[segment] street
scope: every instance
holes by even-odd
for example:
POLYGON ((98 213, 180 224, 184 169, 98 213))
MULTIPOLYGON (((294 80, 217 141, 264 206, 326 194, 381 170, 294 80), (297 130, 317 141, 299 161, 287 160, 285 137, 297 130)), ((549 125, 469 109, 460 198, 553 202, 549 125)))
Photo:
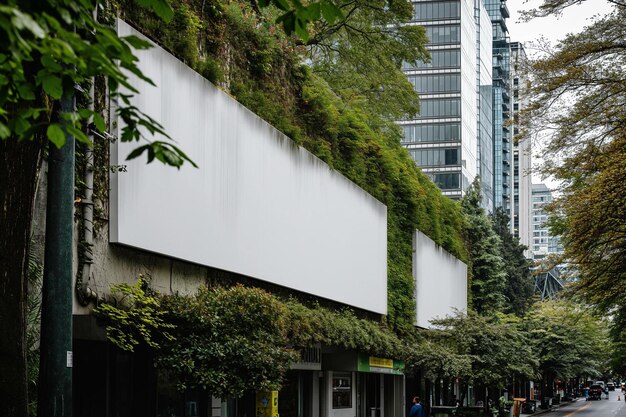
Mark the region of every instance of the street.
POLYGON ((555 411, 546 415, 557 417, 613 417, 626 416, 626 404, 622 393, 618 391, 610 392, 608 401, 606 399, 591 401, 586 401, 583 399, 579 399, 578 401, 562 407, 555 411), (621 401, 617 401, 618 394, 621 401))

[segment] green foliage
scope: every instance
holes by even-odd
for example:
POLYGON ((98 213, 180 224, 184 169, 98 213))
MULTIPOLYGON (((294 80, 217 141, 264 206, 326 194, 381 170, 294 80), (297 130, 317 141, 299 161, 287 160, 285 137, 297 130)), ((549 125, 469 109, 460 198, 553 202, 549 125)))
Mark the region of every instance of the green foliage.
POLYGON ((528 334, 529 340, 539 359, 539 369, 542 375, 555 377, 564 380, 568 378, 582 375, 591 376, 599 376, 604 374, 608 367, 610 353, 608 349, 608 323, 571 302, 563 300, 559 301, 544 301, 535 303, 524 321, 524 329, 528 334))
POLYGON ((26 348, 27 346, 27 361, 29 396, 29 415, 36 415, 37 404, 36 397, 39 373, 39 363, 40 351, 39 347, 41 320, 41 292, 43 280, 43 263, 31 252, 28 257, 28 288, 27 311, 26 348))
POLYGON ((342 100, 353 107, 361 109, 374 116, 367 123, 379 123, 384 120, 391 121, 412 117, 419 111, 419 101, 417 93, 401 69, 402 62, 413 63, 428 60, 429 56, 425 46, 428 41, 423 26, 405 25, 413 18, 413 5, 408 1, 360 0, 344 2, 340 7, 346 11, 346 18, 334 25, 319 24, 314 36, 308 43, 308 56, 313 63, 313 70, 328 82, 335 93, 341 96, 342 100))
MULTIPOLYGON (((112 96, 119 100, 118 114, 124 122, 121 141, 141 140, 140 126, 153 135, 167 136, 157 121, 146 115, 130 104, 130 98, 137 90, 128 83, 128 78, 122 69, 150 82, 138 69, 131 48, 144 49, 150 45, 133 36, 119 38, 113 29, 97 22, 93 17, 93 10, 102 6, 102 2, 93 0, 80 2, 65 0, 51 0, 31 6, 12 0, 0 7, 0 38, 5 39, 0 45, 0 140, 32 140, 35 135, 43 135, 55 146, 60 148, 65 142, 67 133, 75 136, 81 142, 90 143, 82 127, 93 119, 97 128, 102 131, 104 124, 100 115, 80 106, 74 111, 53 113, 54 101, 62 98, 71 99, 75 85, 86 85, 94 76, 106 76, 112 96), (120 89, 125 89, 129 93, 122 93, 120 89)), ((129 160, 146 151, 149 162, 156 158, 166 164, 179 167, 186 162, 194 163, 177 147, 168 141, 155 140, 138 148, 129 156, 129 160)), ((142 4, 152 7, 160 16, 167 17, 167 3, 163 0, 142 0, 142 4)))
MULTIPOLYGON (((594 306, 603 314, 613 314, 625 308, 626 292, 623 284, 626 268, 625 258, 626 238, 626 197, 624 161, 626 145, 626 114, 624 104, 626 97, 625 71, 626 47, 623 40, 626 35, 626 4, 615 0, 613 13, 595 19, 579 33, 569 35, 554 45, 541 45, 547 54, 530 62, 529 71, 532 82, 529 89, 530 105, 521 119, 525 121, 527 132, 546 134, 543 171, 562 181, 562 193, 550 208, 553 216, 552 230, 562 235, 566 260, 576 272, 577 279, 572 286, 576 297, 594 306)), ((537 9, 529 12, 528 17, 556 14, 576 2, 569 0, 543 1, 537 9)), ((616 343, 626 343, 624 335, 618 330, 613 332, 616 343)), ((619 327, 624 323, 617 319, 614 326, 619 327)))
POLYGON ((500 239, 493 229, 492 223, 487 215, 480 205, 480 188, 478 180, 475 180, 468 190, 461 203, 466 217, 466 224, 465 229, 471 267, 471 298, 474 309, 481 314, 488 314, 501 311, 505 303, 504 293, 506 284, 506 275, 502 258, 500 253, 501 243, 500 239))
POLYGON ((261 289, 236 286, 229 288, 202 288, 193 296, 174 295, 158 297, 145 294, 145 282, 142 277, 137 284, 116 286, 125 297, 117 305, 101 304, 95 313, 105 320, 109 341, 124 349, 131 350, 141 342, 155 349, 157 365, 179 389, 201 387, 222 398, 241 397, 246 390, 278 390, 291 364, 298 360, 298 352, 289 347, 300 348, 323 344, 380 356, 407 360, 407 366, 418 366, 408 361, 419 357, 418 339, 414 337, 402 340, 383 324, 358 318, 349 310, 333 311, 319 306, 307 307, 294 300, 284 301, 261 289))
POLYGON ((251 289, 238 286, 228 289, 219 288, 211 289, 202 288, 194 297, 170 296, 162 300, 167 319, 175 328, 175 338, 165 341, 157 357, 158 366, 168 371, 171 379, 177 382, 178 388, 199 387, 206 389, 219 398, 240 397, 246 389, 269 390, 278 389, 287 370, 296 358, 295 353, 287 348, 287 327, 285 307, 279 300, 260 289, 251 289))
POLYGON ((120 284, 112 287, 113 301, 99 304, 94 310, 94 314, 104 322, 108 340, 121 349, 131 351, 139 344, 144 344, 153 348, 159 348, 160 341, 173 341, 172 331, 176 326, 165 321, 160 298, 148 286, 150 278, 140 274, 135 284, 120 284))
POLYGON ((309 347, 319 343, 330 346, 342 347, 347 350, 355 350, 375 356, 398 358, 404 358, 406 348, 403 341, 387 328, 373 321, 364 319, 358 319, 351 310, 347 309, 337 312, 317 306, 310 308, 292 300, 287 303, 288 340, 292 345, 300 347, 309 347))
POLYGON ((479 384, 502 387, 506 386, 507 382, 515 378, 532 378, 536 375, 537 359, 530 346, 528 335, 521 331, 519 320, 511 320, 506 316, 482 316, 470 310, 467 314, 461 313, 441 319, 434 320, 433 324, 440 330, 432 334, 433 340, 468 361, 471 366, 464 374, 456 375, 461 377, 466 384, 479 384))
POLYGON ((492 216, 494 230, 499 237, 501 242, 500 251, 501 257, 504 263, 504 268, 506 275, 506 284, 504 290, 504 295, 506 299, 504 311, 522 317, 534 301, 533 297, 534 291, 534 282, 531 273, 529 263, 524 255, 525 247, 518 242, 520 241, 510 233, 508 216, 502 208, 498 208, 492 216))

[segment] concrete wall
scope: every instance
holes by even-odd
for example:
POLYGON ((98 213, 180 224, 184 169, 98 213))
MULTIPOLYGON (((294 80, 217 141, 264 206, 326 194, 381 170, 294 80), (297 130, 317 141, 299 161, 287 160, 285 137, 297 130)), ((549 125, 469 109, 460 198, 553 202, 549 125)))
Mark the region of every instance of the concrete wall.
MULTIPOLYGON (((251 277, 380 314, 387 313, 386 255, 386 207, 361 189, 305 150, 165 51, 156 46, 146 51, 137 51, 139 68, 155 82, 156 88, 131 75, 130 83, 141 92, 132 99, 132 104, 162 123, 166 131, 199 166, 198 170, 188 165, 178 171, 158 163, 146 164, 144 159, 124 160, 137 143, 115 143, 112 148, 112 164, 127 164, 127 171, 111 178, 111 218, 110 241, 170 257, 251 277)), ((142 35, 120 20, 118 30, 121 35, 142 35)))
POLYGON ((437 317, 441 318, 454 313, 454 310, 467 311, 467 266, 462 262, 439 246, 420 231, 416 231, 414 238, 414 248, 413 271, 415 280, 416 302, 416 325, 425 328, 432 327, 429 321, 437 317))

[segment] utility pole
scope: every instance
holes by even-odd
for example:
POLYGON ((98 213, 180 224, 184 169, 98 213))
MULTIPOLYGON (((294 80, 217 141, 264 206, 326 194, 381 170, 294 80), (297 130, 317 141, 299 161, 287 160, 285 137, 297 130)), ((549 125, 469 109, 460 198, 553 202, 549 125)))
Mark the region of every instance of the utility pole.
MULTIPOLYGON (((65 129, 66 143, 59 149, 52 145, 49 152, 46 227, 42 297, 40 352, 40 367, 37 415, 41 417, 71 417, 73 412, 72 391, 72 318, 73 246, 74 161, 75 149, 74 137, 65 129)), ((70 113, 74 111, 74 94, 73 88, 66 89, 61 100, 61 113, 70 113)), ((69 122, 61 120, 62 124, 69 122)))

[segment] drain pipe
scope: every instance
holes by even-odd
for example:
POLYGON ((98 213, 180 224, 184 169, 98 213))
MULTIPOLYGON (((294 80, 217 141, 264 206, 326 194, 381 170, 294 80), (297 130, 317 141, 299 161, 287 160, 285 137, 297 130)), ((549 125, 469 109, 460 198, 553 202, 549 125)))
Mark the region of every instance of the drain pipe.
MULTIPOLYGON (((91 301, 97 301, 97 293, 90 288, 88 284, 91 279, 91 267, 94 258, 93 253, 93 209, 94 205, 93 198, 94 176, 94 149, 95 139, 92 126, 93 122, 93 116, 91 116, 87 127, 87 134, 92 146, 86 146, 85 153, 84 186, 84 195, 81 201, 82 206, 83 224, 83 245, 79 245, 79 249, 82 253, 82 265, 78 265, 80 269, 77 275, 75 289, 77 301, 83 306, 87 306, 91 301)), ((89 105, 88 109, 92 112, 95 111, 95 82, 96 78, 92 76, 89 92, 89 105)), ((92 12, 94 21, 97 22, 97 8, 94 8, 92 12)))
MULTIPOLYGON (((82 252, 82 263, 80 275, 77 279, 76 287, 77 299, 81 305, 86 306, 92 301, 97 300, 97 295, 88 285, 91 278, 91 267, 94 258, 93 253, 93 212, 94 158, 93 145, 95 141, 91 126, 88 126, 88 136, 92 144, 86 147, 85 154, 84 185, 84 195, 81 201, 82 206, 83 224, 83 244, 80 249, 82 252)), ((89 92, 89 110, 94 112, 95 90, 95 78, 93 78, 91 84, 89 92)))

